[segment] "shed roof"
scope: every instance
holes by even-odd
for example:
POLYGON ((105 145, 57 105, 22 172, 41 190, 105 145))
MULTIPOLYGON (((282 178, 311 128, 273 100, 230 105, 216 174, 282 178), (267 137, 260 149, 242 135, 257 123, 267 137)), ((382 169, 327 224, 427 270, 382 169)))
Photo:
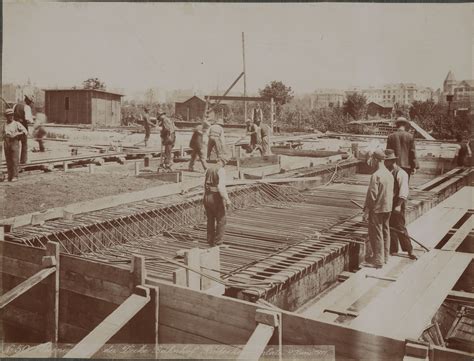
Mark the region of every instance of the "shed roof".
POLYGON ((122 94, 101 90, 96 89, 92 89, 74 88, 57 88, 53 89, 41 89, 46 92, 51 92, 70 91, 89 91, 107 94, 110 94, 120 96, 125 96, 122 94))

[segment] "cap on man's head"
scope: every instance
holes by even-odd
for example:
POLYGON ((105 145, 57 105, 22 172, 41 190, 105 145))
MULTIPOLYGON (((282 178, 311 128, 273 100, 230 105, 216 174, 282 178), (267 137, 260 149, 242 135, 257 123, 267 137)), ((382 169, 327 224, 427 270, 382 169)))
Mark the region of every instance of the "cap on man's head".
POLYGON ((31 98, 26 95, 24 95, 24 101, 28 103, 34 103, 32 99, 33 98, 31 98))
POLYGON ((245 122, 248 123, 252 122, 253 121, 249 118, 247 118, 245 122))
POLYGON ((13 116, 14 114, 14 113, 13 109, 9 108, 7 109, 6 109, 4 114, 7 116, 13 116))
POLYGON ((396 155, 394 150, 392 149, 386 149, 384 153, 385 153, 385 160, 391 160, 399 158, 396 155))
POLYGON ((164 115, 166 115, 166 112, 159 112, 157 115, 157 117, 158 119, 162 117, 164 115))
POLYGON ((194 129, 194 131, 201 133, 203 132, 203 126, 201 125, 197 125, 194 129))
POLYGON ((396 126, 403 125, 410 125, 409 121, 404 117, 398 117, 395 122, 396 126))
POLYGON ((374 157, 379 160, 385 160, 386 158, 385 152, 381 150, 377 149, 379 150, 376 150, 373 154, 374 157))

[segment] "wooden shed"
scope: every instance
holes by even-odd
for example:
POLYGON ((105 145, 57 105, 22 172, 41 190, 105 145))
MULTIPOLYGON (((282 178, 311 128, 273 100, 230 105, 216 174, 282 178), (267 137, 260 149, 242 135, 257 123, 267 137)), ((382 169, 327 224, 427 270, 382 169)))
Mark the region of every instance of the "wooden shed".
POLYGON ((87 89, 45 89, 45 113, 49 122, 63 124, 90 124, 96 126, 120 126, 121 122, 121 94, 113 93, 99 90, 87 89))
POLYGON ((175 115, 186 121, 194 121, 198 119, 198 118, 202 119, 204 117, 205 107, 206 102, 197 96, 194 96, 183 102, 175 102, 175 115))

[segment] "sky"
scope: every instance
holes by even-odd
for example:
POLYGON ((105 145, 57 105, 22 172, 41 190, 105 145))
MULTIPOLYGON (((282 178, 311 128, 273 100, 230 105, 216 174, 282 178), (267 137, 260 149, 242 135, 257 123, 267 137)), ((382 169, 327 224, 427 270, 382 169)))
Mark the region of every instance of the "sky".
MULTIPOLYGON (((438 89, 450 69, 458 79, 474 79, 473 59, 474 49, 473 4, 361 4, 337 3, 293 4, 120 3, 70 3, 3 0, 3 51, 2 68, 3 82, 23 83, 28 79, 42 87, 67 87, 81 84, 86 78, 99 77, 109 88, 122 89, 127 93, 153 87, 167 90, 192 88, 209 93, 218 87, 222 93, 242 71, 242 31, 245 35, 247 87, 248 93, 254 93, 273 80, 281 80, 299 93, 311 92, 318 88, 342 88, 401 82, 411 82, 438 89)), ((236 86, 237 91, 243 89, 243 81, 236 86)))

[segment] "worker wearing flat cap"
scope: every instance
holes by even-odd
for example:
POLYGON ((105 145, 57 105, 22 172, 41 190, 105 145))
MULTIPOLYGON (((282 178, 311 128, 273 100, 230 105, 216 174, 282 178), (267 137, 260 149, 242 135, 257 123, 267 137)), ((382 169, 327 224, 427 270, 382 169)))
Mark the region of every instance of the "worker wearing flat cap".
POLYGON ((204 189, 204 197, 203 201, 207 218, 207 241, 210 247, 218 246, 223 244, 223 237, 225 232, 226 220, 226 208, 230 206, 231 202, 227 193, 226 186, 226 174, 224 168, 227 162, 227 158, 221 155, 216 164, 208 168, 205 174, 204 189))
POLYGON ((223 126, 224 122, 222 118, 219 118, 215 123, 210 126, 208 133, 208 144, 207 157, 209 161, 211 154, 213 150, 215 150, 217 159, 224 156, 225 150, 225 138, 223 126))
POLYGON ((3 144, 7 166, 8 181, 14 182, 18 180, 19 165, 20 159, 20 139, 27 134, 27 130, 21 123, 14 120, 14 113, 13 109, 7 109, 5 112, 6 122, 0 135, 3 140, 3 144))
POLYGON ((416 155, 415 141, 413 135, 407 131, 410 125, 407 119, 403 117, 398 117, 395 123, 397 128, 397 130, 388 136, 386 149, 393 149, 397 158, 397 164, 406 171, 409 176, 415 173, 419 167, 416 155))
POLYGON ((167 117, 166 113, 163 112, 158 114, 157 119, 158 119, 158 123, 161 127, 161 131, 160 134, 162 147, 164 147, 164 163, 162 166, 166 169, 171 169, 172 157, 172 151, 174 147, 176 139, 175 130, 176 132, 175 124, 171 118, 167 117))
POLYGON ((371 176, 364 206, 364 215, 363 220, 368 222, 369 243, 372 250, 372 256, 366 260, 365 266, 376 268, 381 268, 384 264, 388 262, 390 241, 390 234, 389 221, 393 203, 393 197, 394 181, 393 176, 383 163, 386 158, 384 151, 380 150, 376 150, 372 156, 377 169, 371 176))
POLYGON ((404 170, 396 164, 397 157, 393 149, 385 149, 385 164, 388 170, 392 173, 394 180, 393 200, 392 211, 390 217, 390 254, 393 255, 398 253, 399 245, 400 244, 402 250, 408 253, 409 258, 414 260, 418 258, 413 254, 413 248, 406 227, 406 223, 405 216, 407 199, 409 194, 409 177, 405 170, 404 170))
POLYGON ((34 103, 31 97, 24 95, 24 103, 18 103, 13 105, 14 120, 22 124, 27 132, 19 138, 21 146, 20 155, 20 164, 26 164, 27 162, 28 147, 27 143, 28 135, 28 124, 33 124, 33 118, 31 106, 34 103))
POLYGON ((189 145, 191 149, 191 159, 189 165, 189 170, 194 172, 194 165, 197 158, 200 161, 205 172, 208 166, 207 165, 204 154, 204 144, 203 135, 204 133, 202 125, 198 125, 194 130, 189 145))

